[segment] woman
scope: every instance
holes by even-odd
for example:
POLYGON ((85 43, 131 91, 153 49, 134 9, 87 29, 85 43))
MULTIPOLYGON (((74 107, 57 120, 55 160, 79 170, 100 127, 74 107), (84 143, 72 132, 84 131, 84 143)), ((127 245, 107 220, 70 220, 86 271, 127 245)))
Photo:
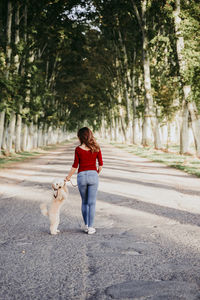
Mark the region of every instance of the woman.
POLYGON ((89 128, 85 127, 78 130, 78 136, 80 144, 75 150, 74 162, 70 171, 65 180, 70 181, 71 176, 75 173, 78 166, 79 166, 78 170, 77 181, 79 190, 82 200, 82 214, 85 225, 85 231, 89 234, 94 234, 97 230, 93 227, 95 212, 96 200, 97 192, 98 188, 99 178, 98 174, 101 172, 103 164, 101 150, 94 137, 92 132, 89 128), (96 160, 98 160, 98 169, 96 166, 96 160))

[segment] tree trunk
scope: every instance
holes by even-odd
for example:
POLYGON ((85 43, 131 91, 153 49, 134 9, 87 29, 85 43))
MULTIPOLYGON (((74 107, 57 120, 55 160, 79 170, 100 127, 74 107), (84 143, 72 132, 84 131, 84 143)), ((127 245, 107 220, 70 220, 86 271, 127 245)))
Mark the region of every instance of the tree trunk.
MULTIPOLYGON (((138 119, 137 110, 138 102, 138 98, 135 91, 135 77, 136 79, 135 71, 133 71, 133 73, 131 83, 131 87, 132 105, 133 118, 132 123, 132 143, 137 145, 138 143, 139 145, 139 128, 138 119)), ((134 51, 134 67, 135 69, 135 64, 136 54, 134 51)))
POLYGON ((132 143, 136 145, 139 144, 139 129, 138 118, 137 118, 134 116, 132 124, 132 143))
POLYGON ((119 123, 118 116, 115 116, 114 121, 114 140, 117 142, 119 139, 119 123))
POLYGON ((182 118, 180 132, 180 154, 188 153, 189 141, 189 136, 188 119, 189 113, 188 108, 188 106, 185 100, 183 103, 182 116, 182 118))
MULTIPOLYGON (((8 0, 7 3, 7 13, 6 32, 6 66, 5 77, 7 81, 9 77, 10 66, 11 60, 12 47, 11 49, 11 38, 12 34, 11 30, 12 22, 12 4, 11 0, 8 0)), ((1 153, 1 148, 5 147, 4 148, 4 151, 7 147, 6 142, 6 132, 4 132, 5 128, 4 129, 5 110, 3 110, 0 114, 0 155, 1 153)))
POLYGON ((43 146, 43 142, 42 131, 41 124, 38 129, 38 142, 37 143, 38 147, 42 147, 43 146))
POLYGON ((199 117, 197 108, 195 102, 189 102, 188 105, 188 109, 191 117, 192 127, 195 143, 196 153, 199 158, 200 158, 200 117, 199 117))
POLYGON ((33 143, 34 133, 33 120, 30 124, 30 126, 28 128, 28 137, 27 146, 27 150, 32 150, 33 148, 33 143))
POLYGON ((156 150, 157 148, 157 150, 162 148, 161 144, 160 129, 160 124, 157 117, 155 117, 154 120, 152 120, 153 118, 151 120, 151 124, 153 122, 152 129, 153 127, 154 142, 154 146, 156 150))
MULTIPOLYGON (((20 6, 18 1, 16 1, 16 4, 17 8, 16 6, 15 17, 15 44, 16 50, 18 45, 18 44, 20 40, 19 33, 19 6, 20 6)), ((15 70, 16 74, 18 74, 19 68, 19 56, 17 51, 16 54, 14 57, 15 70)))
POLYGON ((176 8, 173 13, 175 26, 176 40, 177 53, 179 65, 179 71, 180 71, 184 97, 182 106, 183 108, 182 117, 181 134, 180 149, 180 153, 188 152, 189 143, 188 130, 188 121, 189 111, 191 116, 192 122, 192 126, 195 143, 197 154, 199 157, 200 151, 200 132, 199 117, 196 109, 196 105, 194 101, 190 99, 191 92, 191 88, 190 84, 186 84, 184 78, 188 67, 187 64, 187 59, 184 55, 184 39, 183 34, 181 31, 181 19, 180 15, 181 13, 181 9, 180 0, 176 0, 176 8))
POLYGON ((11 55, 12 51, 11 44, 11 37, 12 31, 11 33, 12 19, 12 2, 9 0, 8 1, 7 18, 6 35, 7 42, 6 43, 6 59, 7 63, 6 68, 6 79, 8 79, 9 75, 10 64, 11 60, 11 55))
POLYGON ((21 132, 22 122, 22 118, 20 114, 17 114, 16 130, 16 135, 15 146, 15 150, 16 152, 20 152, 21 150, 21 132))
POLYGON ((119 37, 119 39, 123 54, 122 59, 123 65, 125 70, 126 70, 125 74, 124 85, 125 94, 126 104, 126 113, 124 125, 126 128, 126 138, 130 143, 132 140, 132 127, 131 108, 131 99, 132 101, 134 100, 129 98, 131 97, 132 99, 132 88, 131 71, 128 62, 128 58, 126 46, 123 40, 120 29, 119 31, 118 29, 119 37))
POLYGON ((126 143, 127 141, 127 137, 126 132, 125 123, 123 119, 124 118, 120 116, 121 126, 122 131, 124 139, 123 142, 126 143))
POLYGON ((53 144, 52 143, 52 126, 49 126, 47 134, 47 145, 53 144))
POLYGON ((12 146, 14 138, 15 128, 16 116, 14 112, 12 113, 11 114, 9 123, 8 132, 8 144, 7 149, 10 154, 12 151, 12 146))
POLYGON ((158 110, 157 108, 155 117, 152 117, 151 120, 152 127, 154 138, 154 146, 156 150, 157 148, 157 150, 162 148, 161 142, 160 131, 160 123, 158 118, 159 114, 158 110))
POLYGON ((143 119, 142 130, 142 145, 145 147, 149 145, 150 144, 149 129, 150 123, 150 119, 149 117, 145 115, 143 119))
POLYGON ((156 125, 158 121, 156 116, 155 111, 154 103, 152 95, 151 86, 150 66, 149 57, 148 44, 149 44, 147 32, 147 24, 146 20, 147 4, 147 0, 142 0, 141 3, 141 16, 134 1, 132 0, 133 5, 138 22, 142 33, 143 53, 143 63, 144 79, 145 101, 145 110, 143 126, 143 133, 142 142, 143 146, 145 146, 149 145, 150 141, 150 137, 148 137, 147 128, 149 122, 148 121, 148 117, 152 118, 151 122, 152 128, 154 135, 154 146, 157 147, 160 143, 160 135, 159 128, 155 128, 156 125))
POLYGON ((1 113, 0 111, 0 156, 1 154, 2 144, 3 140, 4 128, 5 112, 4 109, 1 113))
MULTIPOLYGON (((43 142, 43 146, 47 146, 47 138, 48 126, 49 125, 45 124, 44 123, 42 132, 43 142)), ((63 141, 62 140, 62 132, 60 129, 60 135, 59 142, 63 141)))
POLYGON ((26 123, 23 125, 23 131, 22 132, 23 136, 22 137, 22 151, 27 151, 27 143, 28 131, 28 127, 26 123))
POLYGON ((8 132, 8 121, 9 120, 5 119, 4 124, 4 128, 2 142, 2 149, 5 151, 7 151, 7 146, 8 132))
POLYGON ((38 146, 38 128, 37 124, 34 124, 34 128, 33 143, 33 147, 35 150, 38 146))
POLYGON ((126 106, 126 116, 125 120, 127 141, 130 143, 132 138, 132 126, 131 109, 130 107, 131 103, 130 98, 128 90, 127 83, 125 86, 125 90, 126 106))

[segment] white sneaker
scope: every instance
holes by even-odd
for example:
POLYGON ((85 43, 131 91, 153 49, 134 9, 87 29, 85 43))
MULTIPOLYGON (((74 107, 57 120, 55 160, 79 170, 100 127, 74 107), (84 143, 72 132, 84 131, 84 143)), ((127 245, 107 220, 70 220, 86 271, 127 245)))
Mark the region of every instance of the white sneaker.
POLYGON ((84 230, 85 233, 88 233, 88 225, 85 225, 84 230))
POLYGON ((96 229, 92 227, 88 227, 88 234, 94 234, 96 231, 96 229))

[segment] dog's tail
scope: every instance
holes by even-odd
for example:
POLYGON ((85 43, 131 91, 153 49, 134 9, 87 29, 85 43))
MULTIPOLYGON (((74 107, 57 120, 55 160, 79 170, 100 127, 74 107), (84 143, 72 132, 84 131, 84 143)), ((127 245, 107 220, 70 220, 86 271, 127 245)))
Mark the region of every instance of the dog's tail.
POLYGON ((47 205, 44 203, 43 202, 40 206, 41 212, 44 216, 48 216, 48 212, 47 205))

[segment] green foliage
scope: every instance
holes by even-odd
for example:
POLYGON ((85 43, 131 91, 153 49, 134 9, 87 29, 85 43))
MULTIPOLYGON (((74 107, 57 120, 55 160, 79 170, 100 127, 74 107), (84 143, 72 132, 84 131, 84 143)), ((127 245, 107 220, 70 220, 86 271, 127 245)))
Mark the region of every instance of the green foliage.
MULTIPOLYGON (((131 100, 137 99, 137 116, 143 116, 145 108, 142 58, 143 59, 141 30, 131 1, 125 0, 96 0, 90 1, 72 0, 66 1, 60 0, 20 1, 20 23, 19 27, 20 41, 15 46, 15 38, 16 28, 14 21, 17 3, 13 4, 13 11, 11 39, 11 56, 10 67, 6 58, 6 27, 7 1, 3 0, 0 4, 2 14, 0 18, 0 38, 2 42, 0 50, 0 110, 6 109, 7 115, 13 110, 22 115, 23 119, 29 122, 37 119, 38 123, 59 126, 65 125, 72 130, 87 123, 95 129, 99 129, 103 117, 110 121, 111 112, 117 119, 121 106, 127 122, 128 118, 126 92, 131 100), (16 69, 15 55, 19 56, 20 65, 18 73, 16 69), (25 15, 25 7, 27 7, 27 25, 25 15), (119 93, 122 98, 119 104, 119 93), (132 82, 133 76, 135 81, 133 86, 132 82)), ((163 1, 152 0, 148 1, 146 16, 147 20, 146 29, 149 41, 148 48, 150 55, 152 94, 154 98, 156 108, 160 111, 159 117, 160 121, 172 119, 179 107, 176 100, 182 96, 180 80, 182 75, 185 82, 189 82, 192 87, 192 97, 200 110, 200 60, 199 49, 200 39, 198 33, 200 29, 199 15, 200 11, 198 1, 183 1, 181 19, 182 17, 181 30, 185 43, 185 49, 183 54, 187 61, 187 69, 185 74, 179 74, 173 14, 175 7, 175 0, 167 0, 163 1)), ((136 4, 141 14, 141 1, 137 0, 136 4)), ((131 106, 130 110, 132 118, 133 112, 131 106)))

